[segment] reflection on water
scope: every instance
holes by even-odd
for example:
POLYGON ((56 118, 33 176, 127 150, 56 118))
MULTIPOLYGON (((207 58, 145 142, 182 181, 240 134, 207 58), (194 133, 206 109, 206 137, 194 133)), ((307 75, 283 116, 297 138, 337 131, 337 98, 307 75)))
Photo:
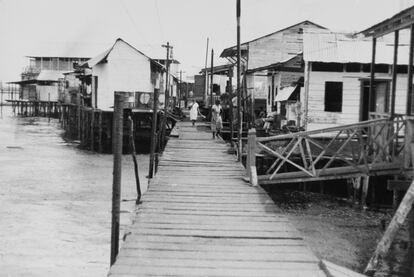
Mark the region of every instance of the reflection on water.
MULTIPOLYGON (((61 138, 62 132, 57 121, 40 118, 17 118, 12 116, 10 107, 3 107, 0 123, 0 245, 0 264, 2 275, 11 276, 105 276, 109 266, 112 175, 112 156, 93 153, 79 150, 74 144, 61 138)), ((122 196, 123 200, 121 210, 126 211, 133 211, 136 194, 133 167, 131 156, 123 156, 122 196)), ((145 176, 148 170, 148 155, 138 155, 141 183, 146 183, 145 176)), ((121 213, 121 225, 129 224, 131 213, 121 213)))

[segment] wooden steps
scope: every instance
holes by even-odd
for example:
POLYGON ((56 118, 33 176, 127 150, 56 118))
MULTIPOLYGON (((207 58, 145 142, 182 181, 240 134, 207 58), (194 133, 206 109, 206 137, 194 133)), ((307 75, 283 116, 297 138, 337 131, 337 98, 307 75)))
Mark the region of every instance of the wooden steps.
POLYGON ((108 274, 113 277, 142 276, 295 276, 327 276, 319 266, 320 262, 310 250, 299 233, 288 221, 265 192, 259 187, 253 187, 243 181, 244 169, 236 160, 234 156, 227 154, 227 145, 219 140, 213 140, 211 135, 204 126, 192 127, 191 123, 179 122, 177 127, 178 137, 170 139, 160 161, 157 175, 150 183, 148 190, 142 199, 143 203, 138 208, 128 236, 121 249, 117 260, 108 274))

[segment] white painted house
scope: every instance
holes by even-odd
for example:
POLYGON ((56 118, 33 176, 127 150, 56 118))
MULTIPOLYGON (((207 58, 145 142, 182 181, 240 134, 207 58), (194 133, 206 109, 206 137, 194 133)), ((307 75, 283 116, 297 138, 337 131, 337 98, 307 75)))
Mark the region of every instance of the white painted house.
MULTIPOLYGON (((384 41, 377 41, 377 55, 375 69, 375 88, 371 108, 369 109, 369 89, 372 48, 372 42, 370 38, 357 38, 343 34, 328 32, 311 33, 304 33, 304 47, 303 58, 305 63, 304 84, 304 96, 301 100, 306 131, 354 123, 368 119, 369 110, 379 113, 386 114, 390 111, 390 99, 393 53, 393 45, 388 44, 384 41)), ((395 113, 405 113, 406 106, 408 46, 399 45, 399 51, 397 73, 395 113)))
MULTIPOLYGON (((150 105, 154 90, 156 87, 160 89, 160 93, 163 93, 165 88, 165 75, 163 66, 123 40, 117 39, 113 46, 101 54, 87 61, 83 66, 91 69, 92 89, 91 101, 92 107, 105 110, 112 109, 114 102, 114 91, 119 91, 134 92, 136 96, 136 107, 143 107, 150 108, 150 105)), ((159 99, 162 105, 164 101, 163 94, 159 99)))

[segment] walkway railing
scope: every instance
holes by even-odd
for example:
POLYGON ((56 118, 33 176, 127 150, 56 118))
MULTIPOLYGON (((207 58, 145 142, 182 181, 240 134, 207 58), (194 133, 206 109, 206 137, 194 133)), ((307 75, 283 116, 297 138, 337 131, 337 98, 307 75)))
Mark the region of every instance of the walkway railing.
POLYGON ((406 129, 407 120, 401 115, 397 115, 393 119, 385 118, 371 120, 348 125, 317 130, 294 133, 268 137, 256 137, 254 129, 249 131, 247 166, 248 175, 252 184, 266 184, 323 180, 348 178, 374 174, 380 175, 389 174, 393 172, 410 166, 410 155, 405 155, 405 152, 409 153, 409 147, 405 146, 406 129), (255 162, 257 153, 263 154, 272 161, 265 174, 255 177, 255 162))

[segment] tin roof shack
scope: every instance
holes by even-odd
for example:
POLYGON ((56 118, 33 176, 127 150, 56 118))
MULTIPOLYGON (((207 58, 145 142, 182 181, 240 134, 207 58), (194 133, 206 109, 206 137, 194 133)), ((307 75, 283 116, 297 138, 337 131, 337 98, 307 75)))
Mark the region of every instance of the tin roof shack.
POLYGON ((29 61, 29 65, 25 68, 21 74, 21 81, 9 82, 15 84, 19 84, 21 89, 20 94, 20 99, 36 101, 59 101, 59 80, 64 78, 63 73, 73 70, 73 63, 80 63, 89 59, 85 57, 54 57, 32 56, 28 56, 29 61))
MULTIPOLYGON (((267 113, 274 112, 281 115, 281 119, 283 119, 282 125, 283 125, 289 122, 290 125, 301 126, 303 122, 301 122, 301 107, 300 102, 303 85, 304 71, 303 54, 299 54, 287 60, 279 62, 266 66, 250 70, 248 73, 255 77, 259 76, 267 78, 266 82, 256 82, 254 85, 254 96, 259 95, 265 91, 265 105, 267 113), (262 87, 266 84, 267 84, 267 87, 262 87)), ((260 103, 255 103, 255 106, 259 106, 260 103)), ((275 126, 275 128, 279 128, 282 126, 275 126)))
MULTIPOLYGON (((307 30, 325 30, 326 28, 306 20, 297 24, 288 27, 269 34, 241 44, 241 61, 243 64, 246 77, 245 85, 247 89, 247 94, 255 93, 255 103, 259 98, 263 101, 269 98, 269 86, 272 90, 270 91, 271 99, 275 99, 277 92, 277 88, 274 84, 277 80, 272 81, 266 74, 261 74, 256 69, 287 61, 301 53, 303 48, 303 33, 307 30)), ((226 58, 234 64, 237 59, 237 47, 233 46, 223 50, 221 57, 226 58)), ((268 103, 267 108, 268 112, 272 110, 271 105, 268 103)))
POLYGON ((197 75, 202 77, 204 80, 200 81, 204 86, 204 87, 200 86, 200 90, 202 88, 203 96, 204 94, 206 101, 205 106, 211 106, 211 98, 210 100, 211 93, 211 89, 213 89, 213 99, 220 99, 221 96, 232 91, 232 83, 230 79, 233 73, 233 64, 226 64, 213 67, 213 86, 211 86, 211 68, 203 69, 199 73, 203 75, 197 75), (207 85, 208 83, 207 92, 207 96, 205 96, 205 84, 206 73, 207 71, 207 85))
MULTIPOLYGON (((393 46, 383 41, 377 43, 377 50, 378 56, 375 66, 375 88, 373 92, 371 105, 369 105, 369 91, 371 64, 371 38, 357 37, 341 33, 324 32, 322 33, 304 33, 304 49, 303 56, 305 64, 305 91, 302 105, 306 130, 311 130, 349 124, 369 119, 369 111, 379 113, 387 113, 391 112, 390 91, 390 86, 392 74, 393 46)), ((396 112, 404 112, 406 99, 407 69, 408 46, 399 46, 401 53, 396 72, 398 80, 396 90, 396 112)))
POLYGON ((63 103, 70 104, 79 104, 85 106, 91 106, 91 94, 92 90, 91 81, 91 70, 77 67, 74 71, 64 73, 64 79, 60 81, 59 86, 59 100, 63 103))
MULTIPOLYGON (((165 77, 165 71, 163 66, 123 40, 118 38, 111 48, 84 63, 82 67, 91 69, 91 85, 92 89, 91 96, 91 107, 107 110, 112 108, 114 104, 114 91, 120 91, 135 92, 135 107, 149 109, 154 90, 158 86, 160 90, 160 104, 164 105, 165 77)), ((174 82, 174 78, 170 75, 170 80, 174 82)))

